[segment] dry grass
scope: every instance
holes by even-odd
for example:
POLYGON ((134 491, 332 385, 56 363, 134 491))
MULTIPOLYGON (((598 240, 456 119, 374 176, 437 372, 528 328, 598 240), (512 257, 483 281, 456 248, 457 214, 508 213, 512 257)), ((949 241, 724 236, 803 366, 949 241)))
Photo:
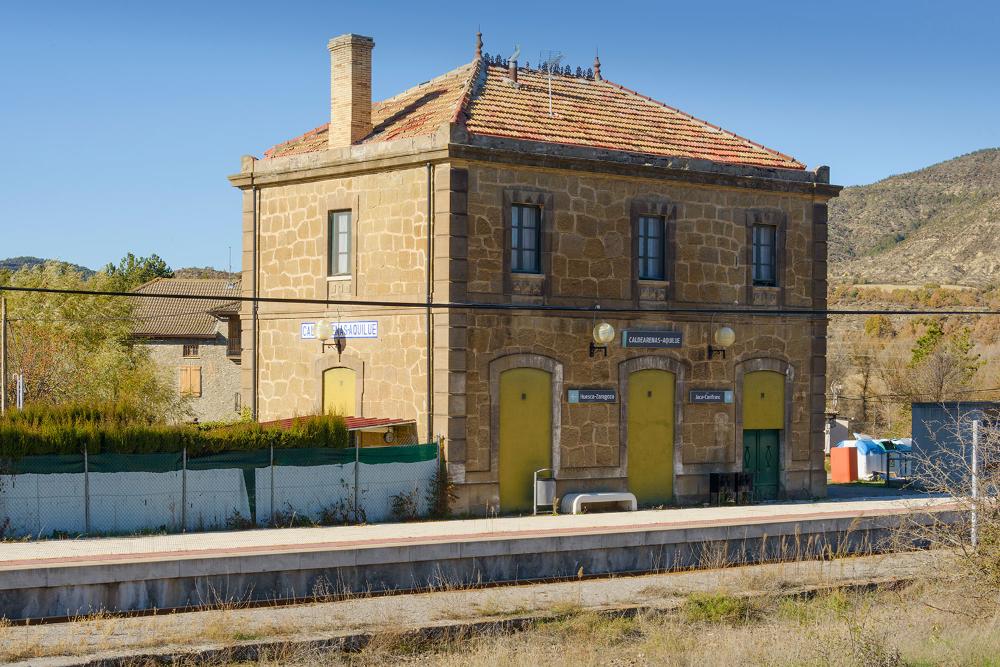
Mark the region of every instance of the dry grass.
POLYGON ((183 622, 183 615, 167 614, 158 617, 155 634, 142 634, 144 628, 148 628, 148 617, 132 618, 101 612, 76 619, 72 622, 73 634, 63 633, 64 624, 58 624, 36 627, 14 624, 0 619, 0 663, 54 656, 81 656, 120 648, 127 636, 129 650, 155 649, 168 645, 185 645, 194 639, 203 643, 224 645, 259 639, 278 639, 295 634, 300 629, 292 624, 258 621, 251 624, 234 612, 244 605, 229 604, 209 612, 202 612, 203 619, 196 636, 192 637, 191 628, 183 622), (48 637, 60 638, 39 643, 38 630, 43 630, 48 637))
MULTIPOLYGON (((462 667, 473 665, 730 665, 739 664, 798 665, 1000 664, 988 660, 1000 652, 996 609, 982 603, 970 610, 969 599, 981 600, 944 583, 923 582, 904 589, 861 592, 835 587, 884 573, 883 560, 897 571, 907 562, 911 570, 934 571, 939 560, 914 560, 914 554, 870 557, 855 569, 850 559, 827 564, 795 563, 718 569, 701 574, 615 582, 617 605, 638 605, 657 611, 593 611, 612 607, 583 580, 534 589, 517 587, 408 596, 415 607, 407 617, 392 598, 362 597, 355 601, 269 608, 230 603, 211 611, 129 619, 101 613, 66 624, 30 627, 0 623, 0 662, 59 655, 77 656, 115 649, 152 650, 214 645, 233 650, 247 642, 289 642, 286 646, 268 649, 252 664, 273 665, 350 664, 380 666, 422 664, 462 667), (327 632, 375 632, 372 642, 356 653, 300 648, 292 644, 327 632), (464 627, 447 631, 415 632, 402 629, 470 621, 487 622, 488 632, 474 634, 464 627), (811 597, 801 591, 814 585, 824 589, 811 597)), ((705 562, 714 562, 720 554, 705 551, 705 562)), ((209 664, 236 664, 220 657, 209 664)))
POLYGON ((491 666, 536 667, 540 665, 856 665, 865 667, 907 665, 1000 665, 1000 622, 994 612, 986 622, 972 624, 960 615, 934 608, 940 601, 958 602, 949 591, 918 583, 906 589, 871 592, 832 591, 813 596, 745 598, 718 593, 689 596, 679 612, 623 616, 568 609, 561 618, 534 623, 527 631, 433 641, 406 635, 380 635, 360 653, 349 654, 314 651, 285 651, 279 655, 266 655, 254 665, 350 665, 380 667, 415 664, 443 667, 491 666))

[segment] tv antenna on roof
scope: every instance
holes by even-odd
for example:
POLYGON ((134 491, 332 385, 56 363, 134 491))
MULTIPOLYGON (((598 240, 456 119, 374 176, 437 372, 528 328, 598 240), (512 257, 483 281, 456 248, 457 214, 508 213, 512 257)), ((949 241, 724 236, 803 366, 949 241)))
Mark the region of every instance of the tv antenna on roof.
POLYGON ((542 61, 542 65, 547 72, 548 76, 548 90, 549 116, 553 117, 552 100, 552 76, 553 70, 560 66, 564 56, 561 52, 553 51, 548 51, 538 57, 542 61))

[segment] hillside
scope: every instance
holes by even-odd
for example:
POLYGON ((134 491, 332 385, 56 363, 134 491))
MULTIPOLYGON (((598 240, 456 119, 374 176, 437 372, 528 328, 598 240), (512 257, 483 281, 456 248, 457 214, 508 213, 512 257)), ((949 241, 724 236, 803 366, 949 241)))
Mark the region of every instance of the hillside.
POLYGON ((0 259, 0 271, 5 270, 15 272, 22 268, 31 268, 42 265, 51 261, 66 265, 70 269, 74 270, 86 276, 93 275, 94 271, 86 267, 75 264, 30 256, 21 256, 3 259, 0 259))
POLYGON ((240 278, 240 274, 235 272, 229 272, 211 267, 184 267, 186 268, 174 269, 174 278, 197 279, 228 279, 235 280, 240 278))
MULTIPOLYGON (((64 264, 69 268, 79 272, 86 277, 92 276, 96 272, 86 267, 57 260, 28 256, 20 256, 0 260, 0 271, 6 270, 14 272, 22 268, 33 268, 49 262, 64 264)), ((237 279, 241 276, 237 273, 232 273, 210 267, 186 267, 173 270, 174 277, 181 278, 224 278, 237 279)))
POLYGON ((846 188, 830 205, 830 282, 913 284, 939 283, 983 287, 1000 282, 1000 149, 986 149, 952 159, 914 172, 890 177, 869 185, 846 188))

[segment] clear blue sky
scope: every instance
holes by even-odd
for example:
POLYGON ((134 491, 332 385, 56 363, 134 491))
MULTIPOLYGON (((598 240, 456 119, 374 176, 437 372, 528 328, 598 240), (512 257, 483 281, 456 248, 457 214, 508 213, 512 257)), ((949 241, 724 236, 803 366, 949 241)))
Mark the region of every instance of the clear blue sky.
POLYGON ((0 137, 5 154, 0 167, 0 257, 38 254, 96 267, 130 252, 161 254, 172 266, 211 265, 225 269, 229 245, 237 265, 241 199, 225 178, 238 170, 239 159, 324 123, 328 118, 328 38, 350 31, 374 36, 374 94, 379 100, 472 59, 475 28, 481 24, 487 51, 508 53, 516 41, 532 63, 542 49, 562 50, 570 64, 588 67, 598 46, 606 77, 800 159, 810 166, 829 164, 837 184, 866 183, 981 148, 1000 145, 1000 10, 994 2, 745 2, 400 2, 214 2, 54 3, 7 3, 0 15, 0 137))

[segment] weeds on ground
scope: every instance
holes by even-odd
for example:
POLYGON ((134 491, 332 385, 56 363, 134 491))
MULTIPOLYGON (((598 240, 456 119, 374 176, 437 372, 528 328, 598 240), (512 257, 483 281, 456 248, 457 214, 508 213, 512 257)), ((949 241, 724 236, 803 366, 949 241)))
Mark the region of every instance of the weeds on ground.
POLYGON ((317 525, 309 516, 296 511, 290 504, 286 503, 285 509, 276 511, 272 516, 271 521, 272 526, 278 528, 307 527, 313 527, 317 525))
POLYGON ((489 598, 482 603, 474 605, 474 613, 467 613, 467 616, 490 617, 499 617, 530 614, 533 610, 523 605, 512 606, 506 605, 497 599, 489 598))
POLYGON ((747 596, 735 596, 722 593, 693 593, 684 600, 681 607, 681 614, 690 623, 713 623, 746 624, 754 622, 763 617, 764 613, 761 601, 747 596))
POLYGON ((256 527, 251 518, 244 516, 239 510, 235 509, 226 519, 225 524, 225 529, 228 531, 240 531, 252 529, 256 527))
POLYGON ((391 497, 391 514, 394 520, 401 522, 411 521, 418 517, 418 489, 414 489, 409 492, 402 492, 391 497))

